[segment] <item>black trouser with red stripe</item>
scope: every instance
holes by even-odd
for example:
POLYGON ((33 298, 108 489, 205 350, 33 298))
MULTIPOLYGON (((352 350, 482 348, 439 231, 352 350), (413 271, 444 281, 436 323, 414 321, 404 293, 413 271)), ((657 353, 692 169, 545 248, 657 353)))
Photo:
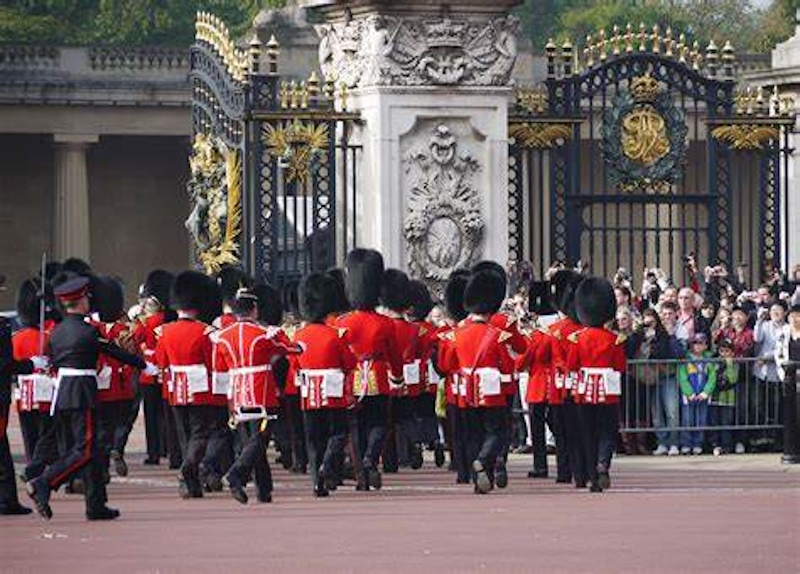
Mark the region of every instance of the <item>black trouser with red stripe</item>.
POLYGON ((320 471, 326 476, 331 477, 335 472, 335 463, 346 444, 348 428, 347 409, 324 409, 308 410, 303 413, 306 445, 309 461, 312 484, 316 489, 320 471))
POLYGON ((66 409, 57 411, 55 415, 55 424, 72 436, 72 444, 59 458, 45 468, 39 479, 47 484, 50 490, 55 490, 79 472, 83 470, 84 490, 87 512, 92 512, 103 507, 106 501, 105 485, 103 483, 101 458, 98 453, 96 418, 94 409, 66 409))
POLYGON ((9 403, 4 403, 0 405, 0 511, 4 509, 14 507, 19 504, 16 486, 16 481, 14 473, 14 467, 7 434, 7 429, 9 410, 9 403))

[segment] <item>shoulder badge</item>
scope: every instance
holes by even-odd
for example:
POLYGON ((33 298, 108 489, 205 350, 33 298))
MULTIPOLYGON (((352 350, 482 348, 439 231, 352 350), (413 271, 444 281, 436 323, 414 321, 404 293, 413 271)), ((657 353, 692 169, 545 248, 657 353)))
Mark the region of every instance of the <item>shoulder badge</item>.
POLYGON ((498 337, 498 343, 502 343, 512 338, 512 334, 506 331, 501 331, 498 337))
POLYGON ((506 315, 506 323, 505 327, 507 328, 511 327, 515 324, 517 320, 516 316, 506 315))
POLYGON ((346 328, 338 328, 337 330, 339 339, 340 338, 344 338, 348 331, 348 329, 346 328))
POLYGON ((624 344, 627 340, 627 336, 621 333, 617 335, 615 342, 616 345, 620 345, 624 344))
POLYGON ((579 330, 574 332, 567 336, 567 339, 569 342, 574 344, 578 342, 579 335, 583 332, 583 330, 579 330))
POLYGON ((455 333, 453 330, 449 330, 438 335, 439 339, 454 342, 455 340, 455 333))
POLYGON ((428 334, 428 330, 426 326, 425 325, 421 325, 419 328, 418 336, 423 337, 427 335, 428 334))

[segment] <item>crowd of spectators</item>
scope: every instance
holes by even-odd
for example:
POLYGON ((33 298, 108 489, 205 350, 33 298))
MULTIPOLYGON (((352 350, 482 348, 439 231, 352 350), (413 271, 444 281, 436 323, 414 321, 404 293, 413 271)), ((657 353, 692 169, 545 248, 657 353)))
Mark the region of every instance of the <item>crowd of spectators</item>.
MULTIPOLYGON (((746 265, 741 264, 731 274, 724 265, 708 266, 700 270, 693 254, 685 258, 683 278, 671 278, 660 268, 646 268, 638 290, 629 271, 621 268, 609 279, 614 283, 618 309, 613 329, 624 335, 629 365, 625 380, 621 418, 626 432, 621 433, 621 446, 628 454, 683 455, 711 452, 716 455, 780 449, 781 435, 774 427, 781 424, 781 386, 780 357, 787 352, 791 316, 795 331, 800 330, 800 264, 786 274, 771 266, 765 269, 762 281, 756 285, 749 285, 746 265)), ((526 263, 510 266, 511 286, 517 291, 511 302, 523 324, 535 325, 539 319, 525 308, 526 293, 533 276, 532 267, 526 263)), ((545 279, 560 267, 555 266, 546 273, 545 279)), ((578 271, 588 272, 585 265, 578 265, 578 271)))

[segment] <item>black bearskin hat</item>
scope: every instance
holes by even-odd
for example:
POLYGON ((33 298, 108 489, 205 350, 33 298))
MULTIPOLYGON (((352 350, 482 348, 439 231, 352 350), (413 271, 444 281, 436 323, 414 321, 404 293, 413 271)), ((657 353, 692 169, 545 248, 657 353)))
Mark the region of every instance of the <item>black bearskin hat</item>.
POLYGON ((375 308, 379 302, 384 265, 383 258, 380 253, 372 249, 356 248, 348 254, 346 262, 346 291, 348 299, 354 308, 360 310, 370 310, 375 308))
POLYGON ((463 320, 468 314, 464 307, 464 291, 469 280, 470 274, 468 270, 464 269, 457 269, 452 272, 450 276, 444 292, 444 300, 446 311, 451 318, 457 321, 463 320))
POLYGON ((601 327, 606 323, 614 319, 616 312, 616 300, 613 285, 604 278, 591 277, 583 280, 577 288, 575 295, 575 306, 579 322, 583 325, 589 327, 601 327))
POLYGON ((416 280, 411 280, 408 285, 410 314, 412 320, 417 321, 421 321, 425 320, 435 305, 427 287, 423 282, 416 280))
POLYGON ((492 314, 497 312, 500 308, 505 298, 505 283, 502 278, 496 271, 484 270, 471 275, 464 291, 464 308, 468 313, 483 314, 492 314))
POLYGON ((258 320, 268 325, 275 326, 280 325, 283 319, 284 308, 280 292, 270 284, 262 283, 255 286, 252 290, 258 299, 258 320))
POLYGON ((347 298, 345 290, 345 274, 343 269, 339 268, 329 268, 326 273, 328 275, 333 279, 335 283, 334 298, 331 305, 331 313, 343 313, 350 310, 350 304, 347 298))
POLYGON ((325 273, 312 273, 304 278, 299 285, 298 292, 299 312, 301 317, 306 321, 314 323, 322 323, 331 311, 331 305, 336 287, 334 279, 325 273))
POLYGON ((556 272, 550 281, 551 293, 551 303, 555 308, 575 321, 578 321, 574 304, 575 291, 584 277, 574 270, 564 269, 556 272))
POLYGON ((120 318, 124 313, 124 294, 122 284, 114 278, 106 276, 100 277, 93 277, 91 285, 91 296, 92 310, 98 313, 101 321, 108 323, 113 322, 120 318))
POLYGON ((543 281, 535 281, 531 283, 528 295, 529 299, 529 310, 534 313, 541 316, 555 314, 556 310, 551 301, 551 286, 549 282, 543 281))
POLYGON ((65 260, 61 266, 61 270, 71 272, 83 276, 89 276, 92 272, 91 266, 86 262, 79 258, 73 257, 65 260))
POLYGON ((170 292, 172 284, 175 278, 173 274, 163 269, 156 269, 149 272, 145 280, 141 293, 141 297, 151 297, 157 300, 162 306, 166 308, 170 307, 171 302, 170 297, 170 292))
POLYGON ((235 300, 238 289, 250 287, 251 282, 248 276, 241 268, 230 265, 226 265, 221 268, 217 275, 217 280, 220 286, 223 302, 227 303, 235 300))
POLYGON ((59 273, 63 271, 63 266, 61 262, 56 261, 52 261, 45 264, 45 280, 50 283, 59 273))
MULTIPOLYGON (((17 292, 16 303, 16 308, 19 322, 26 327, 38 327, 40 316, 39 318, 41 295, 41 281, 37 278, 28 278, 20 286, 17 292)), ((45 283, 45 319, 58 319, 58 314, 55 299, 51 286, 45 283)))
POLYGON ((489 260, 484 260, 475 264, 471 269, 471 273, 474 274, 487 271, 496 273, 502 280, 503 284, 503 290, 504 298, 507 291, 507 275, 505 269, 497 262, 489 260))
POLYGON ((188 270, 180 273, 176 276, 172 285, 171 294, 171 300, 176 309, 184 311, 195 311, 199 312, 204 307, 205 303, 204 298, 209 290, 208 283, 209 277, 198 271, 188 270))
POLYGON ((409 304, 408 289, 409 281, 408 277, 403 271, 396 269, 387 269, 384 273, 381 281, 380 298, 381 304, 388 309, 397 312, 403 312, 408 308, 409 304))

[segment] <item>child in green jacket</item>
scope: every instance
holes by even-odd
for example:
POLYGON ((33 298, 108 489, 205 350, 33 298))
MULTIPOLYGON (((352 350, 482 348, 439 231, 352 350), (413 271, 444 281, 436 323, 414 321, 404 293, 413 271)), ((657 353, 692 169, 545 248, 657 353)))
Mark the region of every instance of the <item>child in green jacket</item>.
MULTIPOLYGON (((712 356, 708 349, 708 339, 704 333, 696 333, 690 341, 689 348, 685 363, 679 366, 677 374, 683 400, 681 415, 681 426, 686 427, 705 427, 708 423, 709 403, 716 386, 717 376, 717 365, 709 362, 712 356)), ((700 430, 682 432, 682 454, 702 454, 703 448, 704 431, 700 430)))

